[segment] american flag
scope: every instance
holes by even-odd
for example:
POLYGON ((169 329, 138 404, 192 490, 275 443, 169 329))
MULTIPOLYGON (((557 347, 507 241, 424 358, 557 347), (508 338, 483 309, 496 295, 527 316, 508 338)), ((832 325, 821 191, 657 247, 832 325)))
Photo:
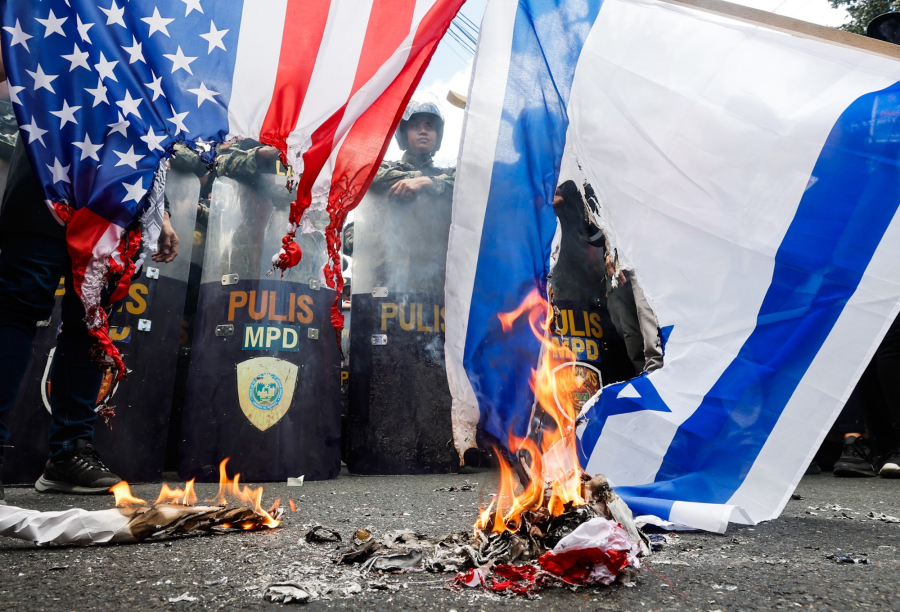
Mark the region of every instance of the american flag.
MULTIPOLYGON (((278 147, 300 181, 284 251, 273 262, 283 269, 297 262, 291 238, 308 206, 325 207, 331 214, 328 245, 332 260, 325 275, 340 294, 339 234, 343 221, 373 178, 399 117, 438 42, 464 0, 168 0, 10 0, 2 3, 2 45, 11 98, 30 159, 43 185, 48 205, 60 221, 66 223, 76 291, 85 305, 90 330, 106 351, 106 360, 122 377, 125 368, 109 338, 101 294, 109 284, 113 302, 127 293, 142 235, 146 247, 154 249, 161 218, 166 159, 176 142, 195 144, 251 137, 278 147)), ((342 326, 342 314, 335 308, 332 317, 336 327, 342 326)))

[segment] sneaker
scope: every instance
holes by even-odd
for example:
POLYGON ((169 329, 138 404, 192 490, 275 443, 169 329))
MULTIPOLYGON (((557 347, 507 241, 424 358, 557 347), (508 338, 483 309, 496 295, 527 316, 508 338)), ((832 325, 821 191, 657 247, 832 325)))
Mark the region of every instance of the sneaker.
POLYGON ((871 459, 870 451, 858 437, 850 437, 844 439, 843 451, 841 456, 834 466, 833 472, 835 476, 848 477, 874 477, 876 474, 871 459))
POLYGON ((811 461, 806 470, 804 475, 816 475, 821 474, 822 470, 815 460, 811 461))
POLYGON ((36 490, 40 492, 54 491, 79 494, 97 494, 108 493, 110 488, 121 480, 103 464, 96 449, 87 440, 76 440, 76 449, 72 454, 58 458, 56 461, 48 460, 43 474, 35 484, 36 490))
MULTIPOLYGON (((886 478, 900 478, 900 447, 895 447, 887 456, 886 460, 879 471, 879 476, 886 478)), ((2 491, 0 491, 0 499, 2 499, 2 491)))

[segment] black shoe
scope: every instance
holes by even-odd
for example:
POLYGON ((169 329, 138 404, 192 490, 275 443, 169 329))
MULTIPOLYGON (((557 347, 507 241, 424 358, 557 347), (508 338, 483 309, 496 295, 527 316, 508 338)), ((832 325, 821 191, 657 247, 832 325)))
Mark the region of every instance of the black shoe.
POLYGON ((841 456, 834 466, 833 472, 835 476, 846 477, 874 477, 876 474, 871 459, 871 452, 859 438, 855 437, 849 437, 844 439, 843 451, 841 456))
MULTIPOLYGON (((882 465, 878 474, 884 478, 900 478, 900 446, 893 448, 887 455, 885 461, 882 465)), ((0 499, 2 499, 2 485, 0 485, 0 499)))
POLYGON ((76 443, 76 449, 72 454, 57 458, 57 460, 48 460, 43 474, 34 485, 38 492, 56 491, 60 492, 82 494, 95 494, 108 493, 110 488, 121 480, 103 464, 96 449, 89 442, 79 439, 76 443))
POLYGON ((821 474, 822 470, 815 460, 811 461, 806 470, 804 475, 816 475, 821 474))

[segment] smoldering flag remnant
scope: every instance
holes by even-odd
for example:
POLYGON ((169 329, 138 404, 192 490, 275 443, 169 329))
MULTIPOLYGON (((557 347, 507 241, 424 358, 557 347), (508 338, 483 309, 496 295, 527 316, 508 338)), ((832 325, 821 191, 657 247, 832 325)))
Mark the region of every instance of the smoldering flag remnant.
POLYGON ((454 580, 454 585, 474 588, 479 587, 499 593, 508 592, 534 599, 541 587, 565 585, 590 586, 609 585, 617 581, 630 585, 642 566, 639 557, 641 550, 640 544, 631 538, 626 530, 614 520, 601 517, 596 517, 580 524, 556 544, 553 549, 540 556, 537 564, 524 564, 518 565, 503 563, 472 568, 457 575, 454 580))
MULTIPOLYGON (((114 370, 117 382, 127 372, 118 350, 110 340, 105 308, 126 295, 144 249, 155 250, 163 216, 163 196, 167 164, 175 143, 208 144, 249 137, 277 147, 299 181, 296 201, 291 208, 291 227, 275 260, 284 270, 297 262, 300 253, 292 238, 310 205, 329 211, 328 250, 333 260, 324 271, 330 285, 341 291, 339 235, 346 213, 353 208, 379 166, 393 128, 440 39, 464 0, 403 0, 393 3, 351 0, 258 3, 240 0, 217 4, 214 13, 161 7, 151 0, 136 0, 99 11, 94 0, 49 0, 40 3, 8 2, 2 4, 2 46, 16 118, 46 200, 58 222, 68 226, 67 238, 73 261, 74 286, 85 307, 89 329, 97 344, 97 358, 114 370), (87 72, 98 78, 88 83, 87 72)), ((332 314, 339 338, 342 315, 336 308, 332 314)))
POLYGON ((194 506, 197 500, 193 480, 187 482, 184 488, 171 488, 164 482, 156 501, 151 504, 133 495, 128 482, 120 481, 109 490, 114 494, 116 509, 93 511, 76 508, 64 511, 43 512, 9 506, 0 506, 0 535, 33 541, 38 544, 81 545, 136 542, 203 533, 271 529, 278 526, 284 513, 278 497, 267 511, 261 505, 264 492, 262 487, 240 486, 240 474, 235 474, 233 479, 227 475, 228 457, 219 464, 220 479, 218 491, 213 499, 207 501, 218 505, 194 506), (238 504, 228 508, 229 503, 238 504))
POLYGON ((79 545, 131 543, 195 534, 267 528, 266 519, 248 507, 158 505, 140 508, 118 508, 96 511, 75 508, 64 511, 43 512, 10 506, 0 506, 0 535, 31 541, 37 544, 79 545))
POLYGON ((564 179, 591 185, 599 200, 601 225, 621 261, 636 274, 667 336, 664 368, 629 382, 607 386, 581 418, 579 461, 588 473, 603 472, 636 514, 653 515, 676 524, 722 532, 730 521, 752 523, 777 517, 896 313, 900 296, 900 224, 894 221, 900 190, 900 48, 763 12, 715 1, 615 0, 590 1, 500 0, 488 5, 481 32, 458 170, 447 270, 446 343, 448 376, 453 397, 454 439, 460 453, 474 445, 477 431, 497 440, 528 436, 533 399, 528 375, 537 362, 541 344, 526 326, 504 333, 496 315, 513 310, 534 289, 544 293, 556 220, 551 204, 556 185, 564 179))

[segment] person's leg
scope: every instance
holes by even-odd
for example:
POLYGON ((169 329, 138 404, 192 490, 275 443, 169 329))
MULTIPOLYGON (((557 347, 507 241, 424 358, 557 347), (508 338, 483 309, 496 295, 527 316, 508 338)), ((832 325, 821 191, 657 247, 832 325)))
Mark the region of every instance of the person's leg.
POLYGON ((630 282, 613 289, 607 280, 608 293, 607 306, 614 326, 619 334, 624 340, 629 358, 632 362, 637 373, 643 372, 645 363, 644 356, 644 343, 638 319, 632 287, 630 282))
MULTIPOLYGON (((28 364, 37 322, 50 318, 55 302, 55 290, 69 260, 65 245, 60 246, 54 240, 35 234, 1 234, 0 239, 0 348, 0 415, 14 405, 21 381, 28 364)), ((6 444, 8 431, 5 425, 0 425, 0 445, 6 444)), ((1 459, 3 446, 0 446, 1 459)))
MULTIPOLYGON (((49 319, 53 311, 55 290, 68 261, 68 256, 64 244, 62 250, 50 239, 34 234, 10 234, 0 234, 0 417, 14 405, 21 382, 30 360, 32 343, 38 321, 49 319)), ((6 425, 0 420, 0 462, 9 436, 9 431, 6 425)), ((0 485, 0 502, 3 498, 2 484, 0 485)))
POLYGON ((94 431, 93 425, 97 417, 95 410, 104 373, 90 354, 94 343, 84 323, 85 312, 82 303, 75 293, 71 277, 71 271, 67 271, 62 310, 62 326, 50 370, 51 391, 49 399, 52 415, 49 433, 50 457, 42 475, 34 485, 38 491, 56 491, 85 494, 104 493, 121 480, 105 466, 91 443, 94 431))
POLYGON ((843 447, 841 456, 834 465, 833 474, 839 477, 870 477, 876 475, 872 463, 872 455, 870 449, 861 439, 865 429, 864 418, 864 405, 871 403, 870 393, 877 390, 877 378, 874 360, 866 369, 837 419, 836 428, 844 437, 843 447))
POLYGON ((876 353, 875 360, 881 389, 887 414, 883 416, 890 419, 893 427, 892 438, 885 461, 878 474, 884 477, 900 478, 900 316, 898 316, 891 325, 876 353))
POLYGON ((658 321, 643 292, 633 275, 629 275, 629 284, 633 285, 634 300, 643 341, 643 353, 645 362, 644 371, 648 373, 663 367, 663 352, 659 334, 658 321))
POLYGON ((70 272, 66 276, 62 310, 62 327, 57 339, 57 347, 52 360, 49 376, 52 384, 49 399, 52 415, 49 433, 50 459, 54 459, 64 453, 72 453, 75 449, 75 440, 93 441, 93 425, 97 418, 95 410, 103 377, 103 373, 90 354, 94 343, 84 323, 85 312, 82 303, 75 293, 70 272))

